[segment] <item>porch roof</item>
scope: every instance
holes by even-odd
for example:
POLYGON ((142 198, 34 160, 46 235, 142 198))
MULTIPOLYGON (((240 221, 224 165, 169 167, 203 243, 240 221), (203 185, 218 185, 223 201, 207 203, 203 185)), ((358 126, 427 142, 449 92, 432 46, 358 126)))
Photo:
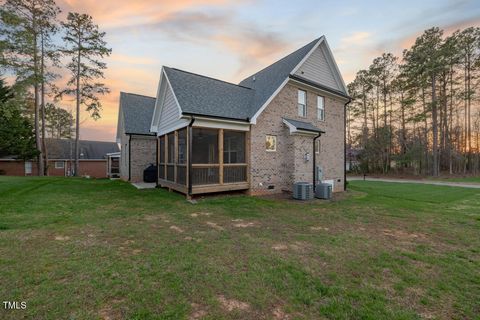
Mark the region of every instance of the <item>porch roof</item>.
POLYGON ((321 134, 325 133, 324 131, 310 123, 291 119, 283 118, 283 122, 289 127, 290 131, 290 133, 296 133, 300 131, 306 131, 308 132, 321 134))

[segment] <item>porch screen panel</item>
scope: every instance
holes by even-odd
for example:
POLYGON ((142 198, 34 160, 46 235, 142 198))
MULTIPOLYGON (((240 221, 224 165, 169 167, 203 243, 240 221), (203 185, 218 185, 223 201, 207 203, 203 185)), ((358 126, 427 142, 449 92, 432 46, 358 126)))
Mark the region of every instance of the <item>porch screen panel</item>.
POLYGON ((172 133, 167 135, 168 143, 168 158, 167 173, 167 177, 166 177, 168 181, 174 181, 175 177, 175 137, 174 133, 172 133))
POLYGON ((193 128, 192 135, 192 166, 193 164, 192 173, 192 184, 194 185, 219 184, 219 143, 218 145, 219 137, 219 133, 218 129, 193 128))
POLYGON ((193 128, 192 147, 192 164, 218 164, 218 129, 193 128))
POLYGON ((223 171, 223 183, 235 183, 247 181, 246 147, 246 133, 244 132, 232 131, 224 130, 223 147, 223 158, 224 162, 223 171))
POLYGON ((174 133, 170 133, 172 134, 168 134, 168 163, 170 164, 174 164, 175 160, 175 138, 174 133))
POLYGON ((183 129, 178 131, 178 142, 177 159, 177 163, 180 164, 186 164, 186 146, 187 130, 183 129))
POLYGON ((224 144, 223 151, 224 149, 223 155, 224 163, 245 163, 245 132, 230 131, 224 130, 224 144))
POLYGON ((165 136, 161 136, 159 142, 159 169, 158 167, 159 177, 161 179, 165 179, 165 136))
POLYGON ((187 128, 178 130, 177 137, 178 141, 177 152, 177 158, 176 183, 182 185, 186 185, 186 177, 187 167, 186 163, 187 159, 186 160, 187 152, 187 128))

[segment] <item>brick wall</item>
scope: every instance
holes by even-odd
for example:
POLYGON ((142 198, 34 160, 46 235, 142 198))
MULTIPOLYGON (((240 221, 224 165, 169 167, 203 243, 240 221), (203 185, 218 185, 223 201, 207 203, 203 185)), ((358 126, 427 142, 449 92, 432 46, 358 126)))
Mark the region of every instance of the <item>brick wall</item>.
POLYGON ((251 126, 251 190, 252 194, 275 193, 286 191, 291 191, 294 182, 307 181, 313 181, 313 136, 290 135, 289 130, 283 122, 282 117, 289 118, 311 123, 318 127, 326 132, 320 139, 321 147, 320 153, 317 157, 317 164, 323 167, 324 180, 335 179, 334 191, 342 191, 344 176, 344 105, 346 101, 316 91, 310 87, 289 83, 278 94, 257 119, 257 124, 251 126), (298 88, 307 92, 307 118, 298 117, 297 100, 298 88), (325 97, 325 121, 317 121, 317 94, 325 97), (270 152, 265 150, 265 135, 275 135, 277 139, 277 152, 270 152), (306 153, 310 153, 310 162, 304 159, 306 153), (268 189, 271 185, 275 189, 268 189))
MULTIPOLYGON (((106 178, 107 160, 81 160, 79 164, 79 176, 89 175, 90 177, 97 178, 106 178)), ((24 161, 0 161, 0 170, 5 171, 5 175, 14 176, 25 176, 25 166, 24 161)), ((55 161, 49 161, 49 176, 65 176, 65 170, 69 168, 70 164, 70 161, 65 161, 65 169, 55 169, 55 161)), ((36 162, 32 161, 32 174, 29 174, 29 176, 36 176, 38 171, 36 162)))
POLYGON ((131 151, 130 152, 131 160, 130 158, 131 174, 130 181, 135 182, 139 182, 143 181, 143 171, 151 164, 156 164, 156 137, 146 136, 136 136, 132 135, 130 142, 131 151))

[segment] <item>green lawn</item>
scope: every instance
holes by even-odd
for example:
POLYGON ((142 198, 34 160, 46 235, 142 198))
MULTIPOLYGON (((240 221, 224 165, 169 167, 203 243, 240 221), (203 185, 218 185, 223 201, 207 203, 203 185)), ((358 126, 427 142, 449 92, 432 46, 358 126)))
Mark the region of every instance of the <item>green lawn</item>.
POLYGON ((480 190, 435 186, 356 181, 349 184, 351 191, 332 202, 318 201, 310 203, 239 196, 208 198, 193 206, 180 195, 162 190, 137 190, 122 181, 51 178, 24 178, 0 177, 0 300, 27 301, 27 310, 0 311, 0 319, 327 319, 480 319, 480 190))
POLYGON ((475 183, 480 183, 480 176, 475 176, 471 177, 447 177, 435 178, 435 180, 440 180, 450 182, 456 182, 475 183))

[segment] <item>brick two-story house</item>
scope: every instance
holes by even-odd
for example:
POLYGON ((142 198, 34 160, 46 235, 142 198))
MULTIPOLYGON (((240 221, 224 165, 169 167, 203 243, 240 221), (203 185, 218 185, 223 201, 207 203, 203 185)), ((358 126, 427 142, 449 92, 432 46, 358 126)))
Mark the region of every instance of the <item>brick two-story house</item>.
POLYGON ((262 70, 235 84, 168 67, 162 69, 149 132, 156 136, 156 161, 159 169, 158 185, 182 192, 188 196, 205 193, 236 190, 245 190, 252 194, 261 194, 291 191, 295 182, 313 182, 317 166, 321 170, 320 179, 332 183, 334 191, 343 191, 345 186, 345 106, 350 100, 346 87, 325 38, 320 37, 262 70))

